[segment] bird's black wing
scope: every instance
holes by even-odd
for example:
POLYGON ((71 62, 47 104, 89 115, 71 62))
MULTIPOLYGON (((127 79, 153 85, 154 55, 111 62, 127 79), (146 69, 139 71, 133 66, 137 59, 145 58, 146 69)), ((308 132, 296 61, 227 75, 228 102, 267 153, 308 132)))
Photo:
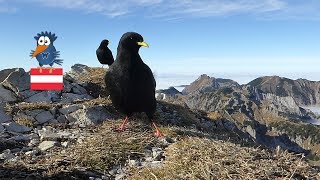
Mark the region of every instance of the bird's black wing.
MULTIPOLYGON (((122 83, 123 85, 124 83, 121 77, 122 76, 121 74, 122 72, 120 68, 119 70, 119 66, 114 66, 113 64, 107 71, 105 75, 105 88, 111 99, 114 106, 119 109, 122 105, 123 104, 124 92, 126 88, 127 87, 122 87, 122 83)), ((123 111, 122 108, 121 111, 123 111)))
POLYGON ((96 50, 96 54, 98 59, 101 64, 106 64, 110 66, 112 63, 113 65, 114 59, 114 58, 111 51, 108 47, 100 48, 100 47, 96 50))
POLYGON ((134 86, 135 87, 133 93, 134 91, 135 101, 135 105, 139 107, 138 110, 141 111, 146 112, 149 118, 149 119, 153 119, 153 116, 156 109, 156 104, 155 93, 156 83, 155 79, 151 70, 146 64, 142 63, 136 68, 134 72, 135 74, 136 75, 132 76, 136 78, 132 81, 135 83, 134 86))

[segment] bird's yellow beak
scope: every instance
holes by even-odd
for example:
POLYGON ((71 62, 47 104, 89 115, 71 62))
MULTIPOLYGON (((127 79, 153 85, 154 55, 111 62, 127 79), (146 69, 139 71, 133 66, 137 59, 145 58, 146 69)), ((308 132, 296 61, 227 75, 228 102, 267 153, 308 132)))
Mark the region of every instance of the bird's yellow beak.
POLYGON ((36 48, 36 49, 33 54, 32 57, 33 58, 37 56, 38 54, 42 52, 48 48, 48 46, 44 45, 38 45, 36 48))
POLYGON ((136 43, 140 46, 143 46, 149 48, 149 45, 145 42, 138 42, 136 43))

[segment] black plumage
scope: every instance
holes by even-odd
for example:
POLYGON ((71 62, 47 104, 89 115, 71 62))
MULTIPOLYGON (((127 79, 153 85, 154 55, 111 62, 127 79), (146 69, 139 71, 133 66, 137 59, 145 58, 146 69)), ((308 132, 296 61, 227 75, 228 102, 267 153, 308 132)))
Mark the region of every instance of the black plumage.
POLYGON ((105 40, 102 41, 100 45, 96 51, 97 58, 99 62, 103 65, 108 65, 110 66, 114 61, 114 59, 111 51, 108 47, 109 43, 109 41, 105 39, 105 40))
MULTIPOLYGON (((135 112, 145 112, 150 120, 152 121, 154 114, 156 110, 156 103, 155 94, 156 82, 154 78, 153 74, 151 70, 142 60, 138 52, 141 46, 148 47, 148 44, 143 41, 143 38, 139 33, 129 32, 124 34, 120 40, 117 50, 117 55, 116 60, 110 67, 105 76, 106 89, 110 94, 111 99, 114 106, 127 116, 124 123, 117 129, 122 131, 130 116, 135 112)), ((156 136, 164 136, 157 127, 153 121, 153 124, 156 129, 156 136)))

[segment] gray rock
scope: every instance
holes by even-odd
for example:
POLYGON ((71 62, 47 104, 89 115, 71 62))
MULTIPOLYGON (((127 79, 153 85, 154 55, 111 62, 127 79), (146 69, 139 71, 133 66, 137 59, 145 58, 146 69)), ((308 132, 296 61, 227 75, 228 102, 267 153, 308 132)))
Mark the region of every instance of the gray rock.
POLYGON ((57 119, 50 119, 52 120, 48 121, 48 123, 53 124, 58 124, 59 123, 57 119))
POLYGON ((73 93, 82 95, 83 94, 87 94, 87 93, 86 89, 79 85, 75 83, 70 84, 73 86, 72 89, 72 91, 73 93))
POLYGON ((13 153, 16 153, 21 151, 21 149, 19 148, 15 148, 10 150, 12 154, 13 153))
POLYGON ((160 168, 162 166, 163 162, 161 161, 151 161, 153 162, 149 163, 146 165, 144 166, 147 166, 151 168, 160 168))
POLYGON ((72 89, 72 86, 70 82, 64 79, 64 88, 62 92, 65 93, 71 93, 72 89))
POLYGON ((58 145, 58 142, 54 141, 44 141, 40 143, 38 147, 41 151, 45 151, 58 145))
POLYGON ((42 130, 38 130, 38 135, 39 133, 40 140, 54 140, 54 141, 62 139, 69 139, 69 138, 72 134, 69 132, 64 131, 60 131, 53 129, 49 129, 43 128, 42 130))
POLYGON ((77 79, 78 79, 80 75, 83 75, 88 73, 88 71, 89 67, 85 65, 80 64, 76 64, 71 67, 71 71, 68 72, 67 75, 68 76, 72 79, 76 80, 77 79))
POLYGON ((104 107, 100 106, 97 106, 86 109, 81 109, 75 112, 68 115, 67 116, 68 121, 73 123, 74 124, 84 126, 97 124, 107 119, 113 118, 112 117, 112 116, 104 107))
POLYGON ((49 103, 53 101, 54 99, 58 99, 60 98, 56 91, 43 91, 41 92, 40 92, 30 97, 25 100, 27 102, 33 102, 31 103, 38 102, 42 102, 49 103))
POLYGON ((0 103, 0 123, 2 123, 7 122, 12 120, 12 116, 11 116, 7 114, 6 113, 4 109, 5 105, 4 103, 0 103))
POLYGON ((14 94, 14 93, 9 90, 5 89, 3 85, 0 84, 0 102, 13 102, 17 100, 14 94))
POLYGON ((254 129, 249 125, 247 126, 246 126, 245 130, 249 135, 255 139, 256 139, 256 130, 254 129))
POLYGON ((154 160, 159 161, 162 159, 163 159, 164 155, 163 157, 164 151, 160 148, 152 148, 152 155, 154 159, 154 160))
POLYGON ((66 141, 64 142, 63 142, 60 144, 64 147, 69 147, 70 143, 71 142, 66 141))
POLYGON ((5 123, 1 124, 5 127, 5 129, 8 131, 20 133, 28 132, 32 130, 32 129, 23 125, 18 124, 15 122, 7 122, 9 123, 5 123))
MULTIPOLYGON (((46 110, 40 109, 34 109, 36 110, 26 111, 24 112, 27 116, 32 117, 34 119, 36 116, 45 111, 46 110)), ((18 118, 19 116, 24 117, 24 115, 22 114, 18 114, 18 118)))
POLYGON ((73 105, 67 105, 60 109, 59 110, 60 113, 65 115, 68 114, 72 113, 80 109, 82 107, 80 106, 75 104, 73 105))
POLYGON ((30 77, 29 73, 25 72, 23 68, 16 68, 12 69, 7 69, 0 71, 0 82, 3 82, 4 86, 9 89, 15 92, 15 93, 23 91, 29 89, 30 83, 30 77))
POLYGON ((82 94, 82 95, 70 93, 62 93, 62 98, 61 103, 71 103, 78 100, 78 101, 81 100, 89 100, 93 99, 93 97, 87 94, 82 94))
POLYGON ((16 157, 12 154, 11 155, 11 151, 9 150, 8 150, 4 151, 4 152, 0 154, 0 159, 7 160, 8 159, 12 159, 16 157))
POLYGON ((30 97, 39 93, 38 91, 26 90, 18 93, 19 97, 22 97, 20 98, 25 99, 30 98, 30 97))
POLYGON ((4 131, 5 129, 1 124, 0 127, 0 133, 4 131))
POLYGON ((35 149, 31 151, 27 151, 25 154, 25 155, 30 156, 35 156, 40 153, 39 150, 35 149))
POLYGON ((40 140, 38 139, 34 139, 30 140, 30 142, 28 144, 29 147, 33 147, 38 145, 40 142, 40 140))
POLYGON ((29 135, 19 135, 9 138, 18 142, 23 142, 31 140, 32 137, 29 135))
POLYGON ((135 159, 130 159, 129 161, 128 159, 128 164, 130 167, 134 167, 141 166, 141 162, 139 160, 135 159))
POLYGON ((42 124, 47 122, 55 118, 54 117, 49 111, 45 111, 41 113, 36 116, 35 118, 39 124, 42 124))
POLYGON ((163 145, 164 146, 166 147, 175 142, 176 141, 169 137, 164 137, 160 139, 160 141, 163 145))
POLYGON ((57 119, 58 123, 67 123, 68 120, 67 119, 65 115, 60 115, 57 119))

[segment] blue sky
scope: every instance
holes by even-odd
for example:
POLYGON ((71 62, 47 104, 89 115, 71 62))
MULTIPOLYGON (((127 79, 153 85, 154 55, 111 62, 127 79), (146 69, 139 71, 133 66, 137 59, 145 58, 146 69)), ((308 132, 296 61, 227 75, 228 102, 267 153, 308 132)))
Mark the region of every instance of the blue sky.
POLYGON ((320 0, 202 0, 197 1, 187 0, 125 0, 121 1, 105 0, 0 0, 0 20, 1 24, 0 43, 1 60, 0 69, 15 67, 22 67, 26 69, 37 66, 36 59, 31 60, 29 56, 30 51, 36 47, 36 41, 32 38, 41 31, 50 31, 55 33, 58 37, 54 44, 57 50, 61 51, 61 57, 65 60, 64 67, 67 71, 72 64, 80 63, 92 66, 100 66, 96 58, 95 51, 101 40, 106 38, 111 41, 110 47, 115 57, 118 42, 122 34, 128 31, 135 31, 141 34, 149 45, 150 49, 142 48, 140 53, 145 62, 151 67, 156 76, 158 88, 163 88, 173 85, 188 84, 201 74, 206 73, 215 77, 230 78, 242 83, 246 83, 259 76, 266 75, 278 75, 296 79, 300 77, 320 81, 320 0))

